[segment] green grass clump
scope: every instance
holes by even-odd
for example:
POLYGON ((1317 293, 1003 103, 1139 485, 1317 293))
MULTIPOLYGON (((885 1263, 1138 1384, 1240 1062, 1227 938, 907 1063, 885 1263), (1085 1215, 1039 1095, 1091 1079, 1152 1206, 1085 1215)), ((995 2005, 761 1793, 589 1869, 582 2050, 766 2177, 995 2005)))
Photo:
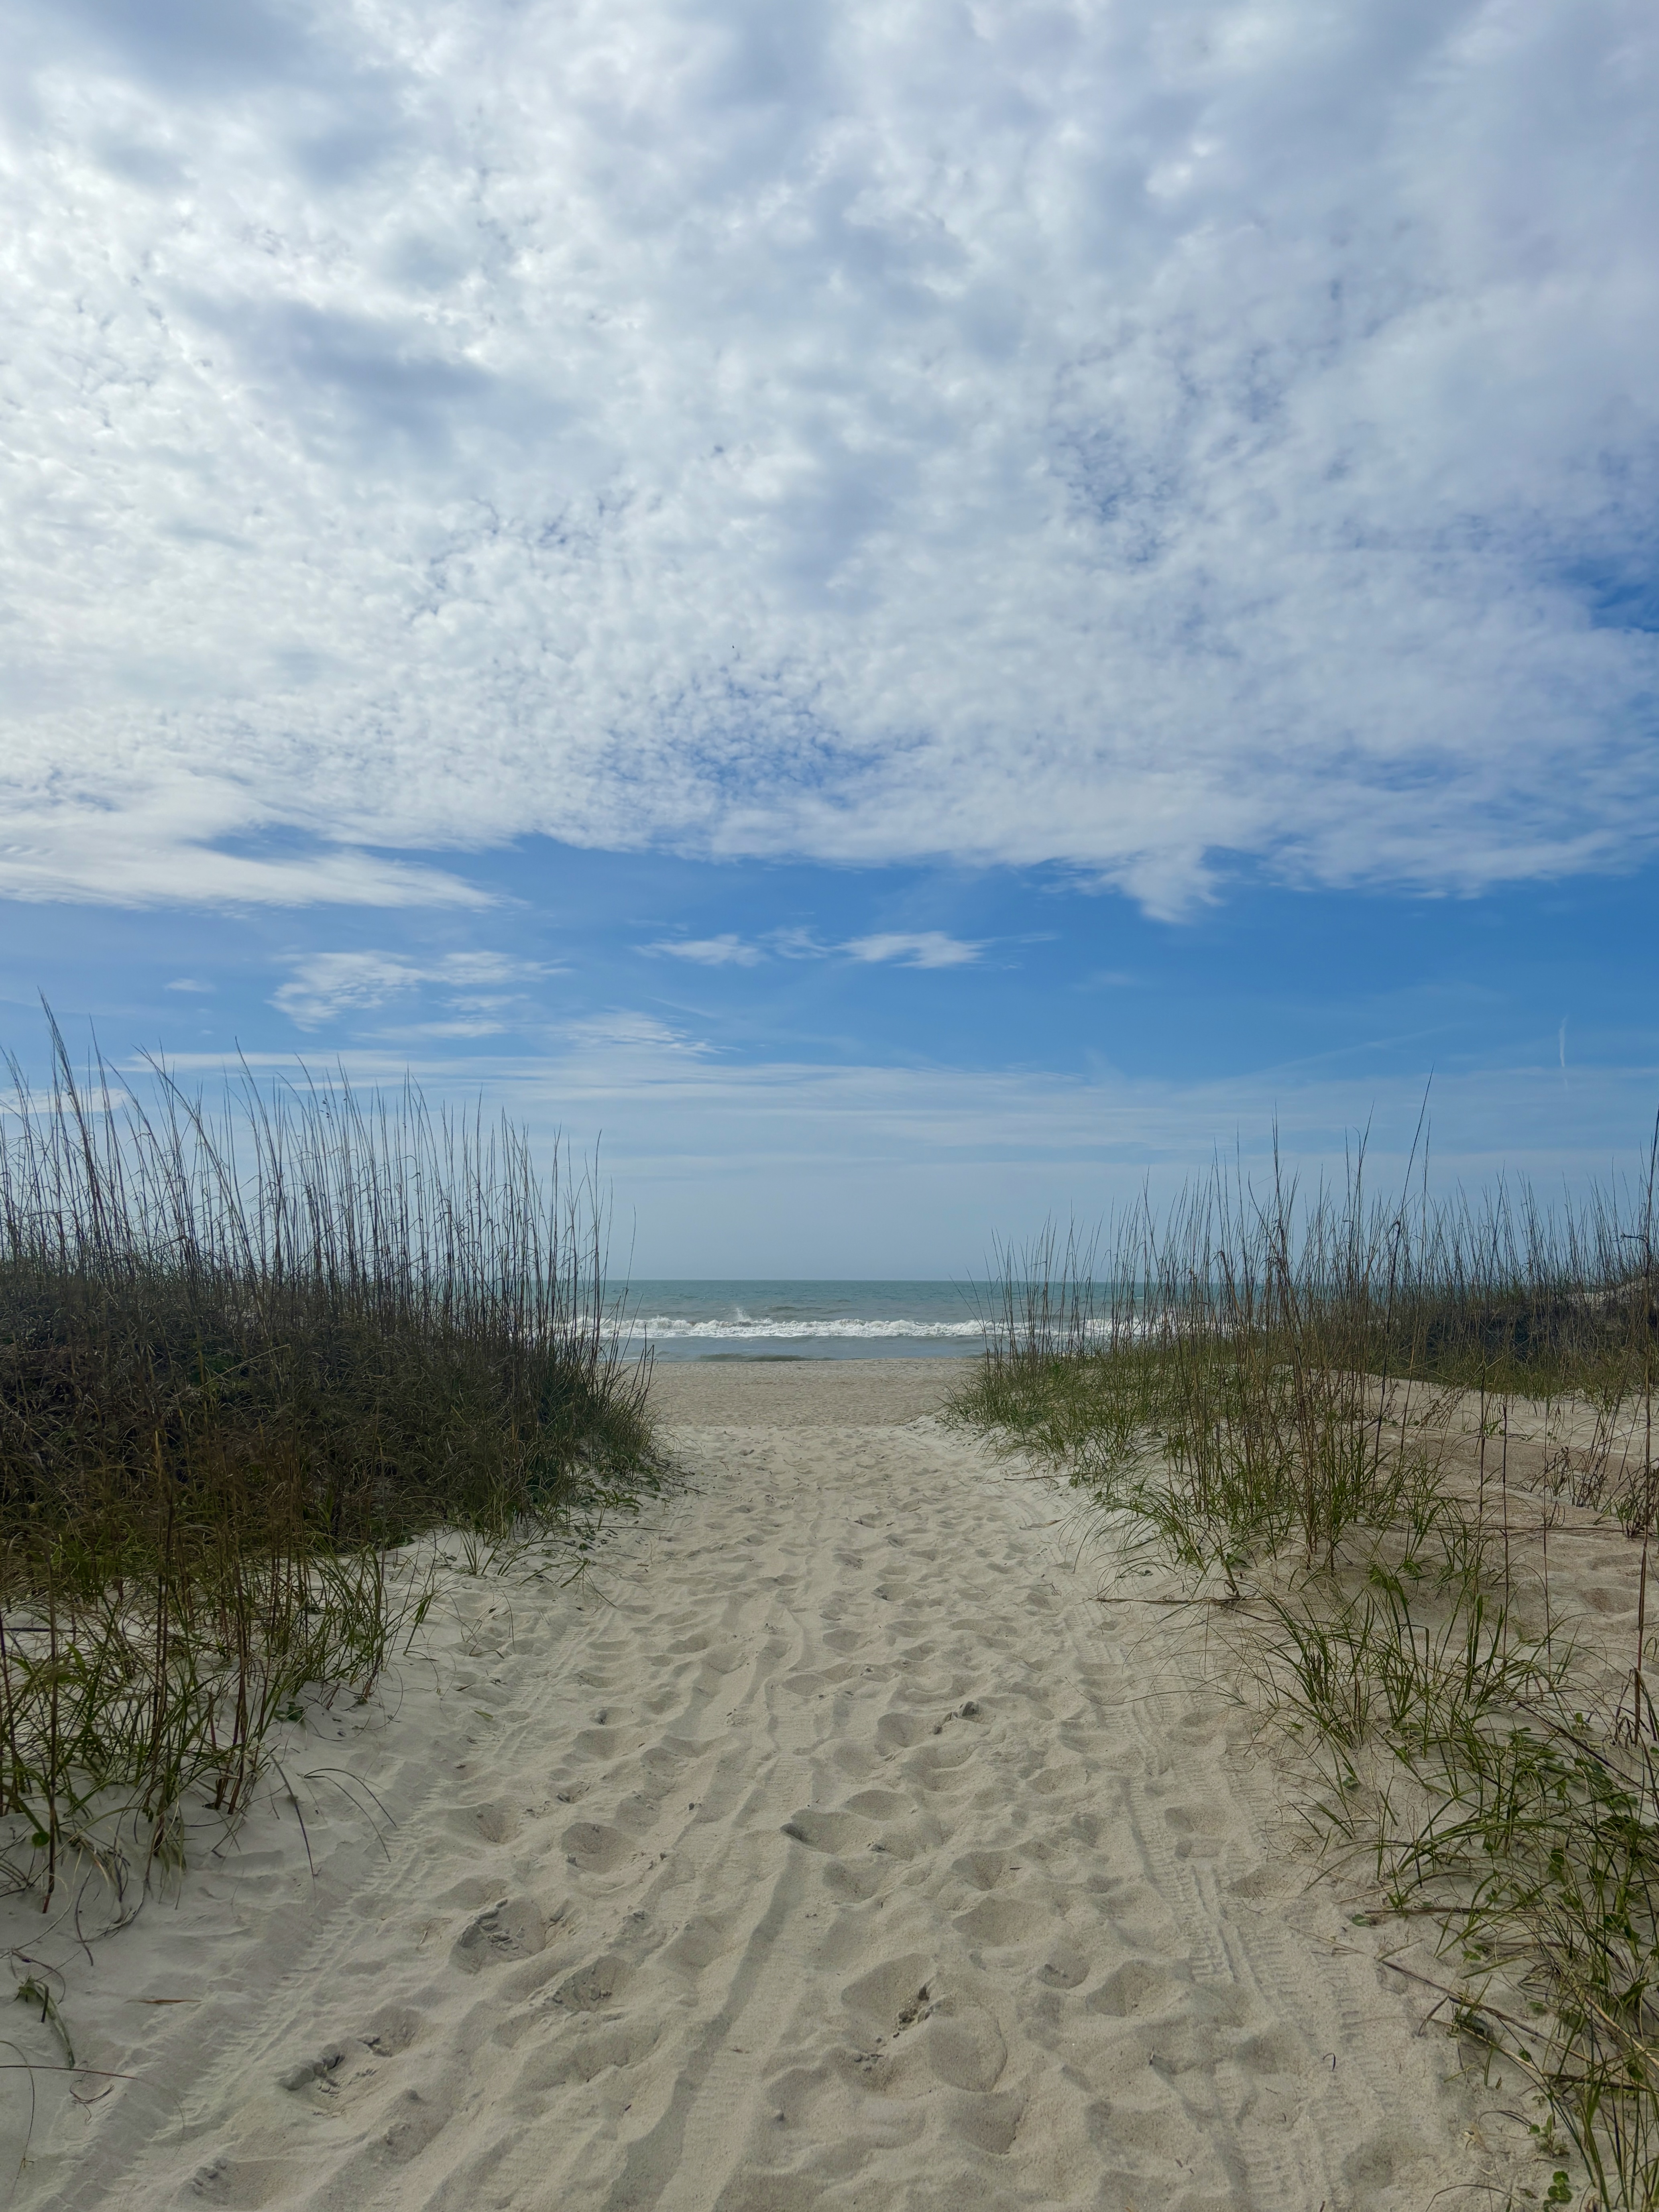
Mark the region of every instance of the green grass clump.
POLYGON ((625 1491, 651 1478, 643 1364, 624 1362, 605 1300, 601 1224, 591 1186, 542 1178, 515 1130, 434 1116, 415 1091, 364 1101, 343 1083, 263 1089, 246 1078, 214 1117, 157 1068, 149 1111, 100 1065, 79 1081, 55 1028, 52 1089, 33 1096, 15 1062, 0 1137, 0 1855, 14 1881, 52 1887, 70 1852, 114 1864, 118 1830, 139 1839, 141 1861, 180 1850, 182 1808, 193 1796, 232 1820, 247 1802, 270 1729, 307 1698, 364 1697, 428 1601, 398 1550, 441 1524, 498 1535, 557 1516, 585 1484, 625 1491))
MULTIPOLYGON (((1647 1620, 1648 1561, 1659 1498, 1652 1421, 1659 1346, 1651 1171, 1632 1200, 1604 1194, 1550 1215, 1525 1192, 1501 1188, 1483 1206, 1370 1200, 1358 1163, 1343 1187, 1301 1196, 1276 1170, 1266 1195, 1212 1176, 1156 1221, 1144 1206, 1110 1242, 1043 1239, 1003 1261, 988 1301, 988 1353, 957 1395, 956 1418, 1042 1460, 1087 1492, 1134 1556, 1156 1555, 1223 1603, 1232 1644, 1267 1713, 1304 1747, 1318 1781, 1310 1810, 1328 1846, 1370 1865, 1381 1913, 1435 1936, 1449 2014, 1464 2040, 1520 2068, 1550 2106, 1540 2144, 1571 2143, 1592 2207, 1659 2209, 1659 1738, 1647 1620), (1552 1600, 1549 1537, 1567 1505, 1601 1517, 1607 1538, 1639 1544, 1636 1636, 1622 1665, 1552 1600)), ((1569 2202, 1574 2185, 1558 2169, 1548 2201, 1569 2202)))

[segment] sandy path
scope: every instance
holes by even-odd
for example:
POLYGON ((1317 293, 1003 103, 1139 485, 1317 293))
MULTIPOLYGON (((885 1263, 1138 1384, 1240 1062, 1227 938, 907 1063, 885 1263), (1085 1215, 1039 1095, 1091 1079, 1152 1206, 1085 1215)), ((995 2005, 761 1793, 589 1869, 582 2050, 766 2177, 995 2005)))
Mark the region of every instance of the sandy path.
POLYGON ((898 1426, 941 1409, 963 1370, 957 1358, 936 1358, 853 1359, 787 1359, 664 1363, 656 1369, 652 1385, 652 1410, 661 1423, 682 1427, 770 1427, 898 1426))
POLYGON ((399 1814, 387 1858, 344 1842, 309 1892, 289 1864, 248 1869, 234 1911, 187 1884, 175 1919, 148 1911, 65 1996, 66 2017, 106 1996, 97 2064, 122 2055, 119 1996, 164 1985, 198 1989, 210 2008, 145 2045, 144 2080, 91 2109, 43 2107, 19 2205, 413 2208, 660 2208, 660 2212, 964 2212, 973 2207, 1099 2206, 1111 2212, 1417 2207, 1472 2170, 1449 2045, 1425 2036, 1328 1894, 1286 1859, 1272 1777, 1240 1749, 1237 1717, 1178 1667, 1154 1677, 1126 1610, 1103 1611, 1054 1550, 1065 1504, 1048 1486, 1011 1480, 927 1418, 908 1425, 679 1426, 668 1433, 692 1480, 616 1546, 592 1590, 514 1588, 514 1646, 479 1667, 454 1659, 447 1697, 397 1722, 431 1747, 383 1777, 399 1814))

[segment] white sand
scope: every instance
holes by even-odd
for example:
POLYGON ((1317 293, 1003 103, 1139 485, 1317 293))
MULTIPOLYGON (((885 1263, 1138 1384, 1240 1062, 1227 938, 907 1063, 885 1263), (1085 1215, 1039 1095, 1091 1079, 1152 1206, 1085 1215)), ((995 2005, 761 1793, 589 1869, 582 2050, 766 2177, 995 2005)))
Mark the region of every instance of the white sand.
MULTIPOLYGON (((659 1401, 690 1482, 611 1543, 588 1586, 458 1577, 428 1662, 406 1662, 385 1705, 308 1731, 283 1753, 310 1827, 313 1879, 291 1813, 259 1812, 234 1843, 121 1931, 79 1951, 66 1919, 7 1907, 6 1936, 63 1975, 62 2010, 82 2063, 128 2080, 40 2078, 17 2207, 284 2206, 432 2212, 559 2207, 561 2212, 923 2212, 1062 2205, 1152 2212, 1416 2208, 1477 2171, 1455 2051, 1374 1960, 1376 1942, 1293 1855, 1279 1783, 1232 1712, 1138 1607, 1101 1607, 1097 1572, 1073 1567, 1067 1494, 1002 1470, 925 1414, 951 1376, 941 1362, 664 1370, 659 1401), (381 1850, 327 1770, 370 1783, 398 1820, 381 1850)), ((20 2005, 7 2025, 21 2051, 48 2063, 50 2033, 20 2005)), ((10 2159, 22 2149, 25 2075, 9 2075, 10 2159)))

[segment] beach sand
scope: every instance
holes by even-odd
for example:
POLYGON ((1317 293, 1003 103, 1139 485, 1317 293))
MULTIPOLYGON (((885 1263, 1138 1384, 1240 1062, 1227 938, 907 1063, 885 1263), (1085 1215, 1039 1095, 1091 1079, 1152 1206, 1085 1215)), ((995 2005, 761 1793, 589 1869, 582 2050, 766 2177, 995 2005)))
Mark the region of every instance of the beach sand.
MULTIPOLYGON (((270 1802, 215 1854, 203 1830, 193 1865, 117 1934, 94 1933, 108 1899, 94 1880, 82 1895, 83 1950, 61 1897, 51 1916, 7 1905, 6 1937, 54 1982, 84 2075, 41 2074, 14 2205, 582 2212, 972 2212, 972 2208, 1103 2207, 1103 2212, 1416 2208, 1482 2171, 1468 2136, 1478 2104, 1419 1993, 1377 1967, 1381 1942, 1300 1854, 1283 1778, 1203 1668, 1197 1620, 1107 1605, 1069 1493, 995 1461, 933 1417, 954 1377, 949 1361, 665 1366, 657 1405, 681 1480, 605 1540, 581 1583, 532 1554, 496 1576, 449 1572, 425 1650, 403 1661, 378 1702, 290 1730, 270 1802)), ((50 2026, 20 2004, 8 2031, 43 2070, 60 2063, 50 2026)), ((5 2155, 24 2155, 28 2076, 10 2075, 5 2155)))

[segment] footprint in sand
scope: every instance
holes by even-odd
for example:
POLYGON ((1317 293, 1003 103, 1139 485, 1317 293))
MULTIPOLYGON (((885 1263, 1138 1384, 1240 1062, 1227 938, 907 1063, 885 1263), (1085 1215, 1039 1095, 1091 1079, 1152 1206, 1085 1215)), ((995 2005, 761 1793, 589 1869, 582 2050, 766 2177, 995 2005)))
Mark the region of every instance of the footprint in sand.
POLYGON ((958 2008, 941 2007, 925 2023, 925 2047, 930 2069, 939 2080, 953 2087, 982 2093, 994 2090, 1007 2063, 1006 2045, 995 2021, 988 2012, 975 2005, 958 2008))
POLYGON ((509 1897, 476 1917, 458 1939, 452 1954, 455 1964, 467 1972, 538 1954, 546 1946, 546 1921, 533 1899, 509 1897))
POLYGON ((1085 2002, 1089 2012, 1115 2018, 1139 2017, 1166 2012, 1183 1992, 1183 1984, 1156 1962, 1132 1959, 1109 1973, 1085 2002))
POLYGON ((428 2026, 424 2014, 410 2006, 390 2006, 373 2014, 365 2026, 360 2040, 380 2057, 396 2057, 410 2048, 419 2039, 428 2026))
POLYGON ((1077 1988, 1087 1978, 1090 1969, 1088 1960, 1076 1945, 1062 1937, 1049 1943, 1045 1948, 1042 1965, 1038 1969, 1038 1978, 1050 1988, 1067 1990, 1077 1988))
POLYGON ((811 1849, 836 1856, 865 1850, 880 1840, 875 1824, 854 1814, 809 1808, 795 1814, 783 1826, 781 1832, 811 1849))
POLYGON ((222 2154, 197 2168, 189 2185, 189 2198, 204 2204, 233 2208, 233 2212, 263 2206, 286 2191, 289 2162, 278 2159, 237 2160, 222 2154))
POLYGON ((521 1822, 517 1808, 503 1799, 474 1805, 458 1807, 448 1817, 457 1834, 478 1837, 493 1844, 510 1841, 518 1833, 521 1822))
POLYGON ((715 1960, 732 1948, 738 1939, 735 1915, 719 1920, 708 1916, 695 1916, 665 1948, 662 1955, 666 1962, 694 1978, 705 1971, 715 1960))
POLYGON ((560 1839, 569 1863, 587 1872, 609 1872, 628 1856, 633 1847, 629 1838, 615 1826, 599 1822, 578 1822, 567 1828, 560 1839))
POLYGON ((996 1850, 982 1850, 968 1852, 952 1863, 951 1872, 975 1889, 989 1892, 1010 1878, 1018 1869, 1018 1863, 1009 1853, 996 1850))
POLYGON ((842 2004, 850 2014, 859 2032, 866 2038, 884 2037, 914 2023, 931 2002, 931 1990, 937 1973, 936 1963, 927 1954, 912 1953, 886 1961, 845 1986, 841 1992, 842 2004))
POLYGON ((562 2036, 555 2046, 535 2052, 515 2079, 515 2095, 531 2095, 570 2084, 591 2082, 609 2072, 638 2067, 652 2055, 663 2034, 663 2023, 648 2020, 610 2022, 589 2033, 562 2036))
POLYGON ((447 2101, 412 2087, 402 2093, 381 2139, 387 2156, 396 2164, 405 2164, 416 2158, 433 2142, 447 2124, 451 2113, 447 2101))
POLYGON ((915 1713, 896 1711, 884 1715, 878 1723, 876 1732, 878 1743, 884 1750, 895 1751, 911 1747, 931 1734, 931 1723, 915 1713))
POLYGON ((1048 1911, 1012 1898, 988 1897, 957 1917, 953 1924, 968 1941, 982 1948, 1005 1948, 1034 1939, 1049 1926, 1052 1916, 1048 1911))
POLYGON ((909 1800, 898 1793, 881 1789, 871 1789, 858 1793, 847 1800, 844 1810, 877 1820, 894 1820, 903 1816, 912 1810, 909 1800))
POLYGON ((553 2002, 568 2012, 582 2013, 599 2010, 622 1994, 633 1977, 633 1968, 616 1953, 611 1951, 567 1976, 554 1990, 553 2002))
POLYGON ((1181 1804, 1166 1807, 1164 1816, 1166 1824, 1176 1836, 1175 1850, 1177 1859, 1214 1857, 1220 1852, 1226 1822, 1206 1808, 1181 1804))

